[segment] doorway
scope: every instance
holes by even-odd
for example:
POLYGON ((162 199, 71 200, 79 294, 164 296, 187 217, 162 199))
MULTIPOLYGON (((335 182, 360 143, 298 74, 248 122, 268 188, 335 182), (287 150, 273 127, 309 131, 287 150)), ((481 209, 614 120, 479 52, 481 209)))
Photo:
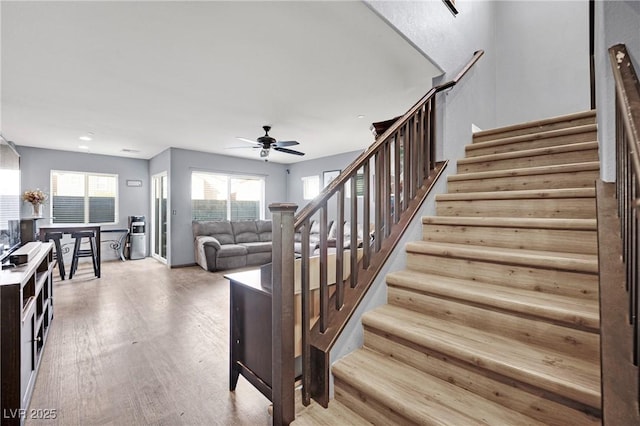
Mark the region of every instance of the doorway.
POLYGON ((164 263, 167 263, 168 215, 168 203, 167 172, 163 172, 152 176, 152 208, 151 235, 152 257, 164 263))

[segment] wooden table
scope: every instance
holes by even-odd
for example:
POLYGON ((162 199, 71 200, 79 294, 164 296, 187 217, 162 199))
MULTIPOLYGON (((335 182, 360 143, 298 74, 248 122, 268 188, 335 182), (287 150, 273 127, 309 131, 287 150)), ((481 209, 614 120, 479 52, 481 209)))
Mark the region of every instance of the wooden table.
POLYGON ((101 225, 83 224, 48 224, 48 225, 39 225, 39 233, 40 241, 44 241, 45 235, 48 232, 61 232, 64 234, 71 234, 80 231, 94 231, 96 236, 96 247, 97 269, 97 277, 100 278, 101 270, 101 225))

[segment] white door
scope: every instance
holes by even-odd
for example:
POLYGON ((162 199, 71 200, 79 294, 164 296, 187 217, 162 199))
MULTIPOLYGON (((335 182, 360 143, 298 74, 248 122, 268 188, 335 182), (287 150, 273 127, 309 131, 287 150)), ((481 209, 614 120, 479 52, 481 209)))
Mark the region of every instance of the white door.
POLYGON ((167 264, 168 226, 168 220, 169 220, 167 200, 167 173, 163 172, 152 177, 152 212, 151 231, 152 257, 153 257, 167 264))

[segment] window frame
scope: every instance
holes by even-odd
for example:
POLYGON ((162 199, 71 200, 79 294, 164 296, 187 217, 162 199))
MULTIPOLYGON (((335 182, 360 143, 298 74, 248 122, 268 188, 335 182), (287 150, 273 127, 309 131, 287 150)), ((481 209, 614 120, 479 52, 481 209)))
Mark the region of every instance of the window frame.
POLYGON ((50 186, 51 190, 49 208, 49 213, 52 224, 89 225, 117 225, 119 222, 119 175, 115 173, 86 172, 67 170, 57 170, 51 169, 50 174, 50 186), (54 208, 53 179, 54 173, 65 173, 83 175, 84 177, 84 222, 56 222, 53 212, 54 208), (90 175, 91 176, 111 177, 115 179, 114 212, 114 222, 90 222, 89 184, 88 183, 90 175))
POLYGON ((231 219, 231 193, 232 179, 251 179, 260 181, 262 183, 259 204, 259 217, 253 220, 265 220, 266 202, 266 176, 262 175, 239 174, 207 170, 195 170, 191 170, 190 190, 191 212, 191 220, 201 220, 194 218, 193 193, 193 178, 195 174, 203 174, 226 178, 227 187, 226 212, 226 220, 230 221, 235 219, 231 219))
POLYGON ((312 200, 320 194, 322 188, 320 186, 320 175, 311 175, 302 177, 301 176, 302 186, 302 194, 303 200, 312 200), (307 192, 307 182, 314 180, 316 185, 316 190, 314 195, 310 196, 307 192))

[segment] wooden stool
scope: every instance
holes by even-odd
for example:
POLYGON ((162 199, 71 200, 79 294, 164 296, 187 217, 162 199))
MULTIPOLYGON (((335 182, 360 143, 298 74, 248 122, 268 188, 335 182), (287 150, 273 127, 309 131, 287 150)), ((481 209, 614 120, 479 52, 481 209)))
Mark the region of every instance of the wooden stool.
POLYGON ((44 238, 45 242, 48 241, 53 240, 55 248, 55 251, 53 257, 57 262, 61 279, 61 280, 65 280, 65 269, 62 249, 60 240, 64 237, 62 232, 46 232, 44 238))
POLYGON ((71 235, 75 240, 74 249, 69 277, 71 279, 77 270, 78 264, 78 259, 81 257, 92 257, 94 272, 95 276, 100 278, 97 257, 97 250, 94 231, 79 231, 71 234, 71 235), (82 239, 87 238, 90 245, 90 249, 81 249, 82 239))

